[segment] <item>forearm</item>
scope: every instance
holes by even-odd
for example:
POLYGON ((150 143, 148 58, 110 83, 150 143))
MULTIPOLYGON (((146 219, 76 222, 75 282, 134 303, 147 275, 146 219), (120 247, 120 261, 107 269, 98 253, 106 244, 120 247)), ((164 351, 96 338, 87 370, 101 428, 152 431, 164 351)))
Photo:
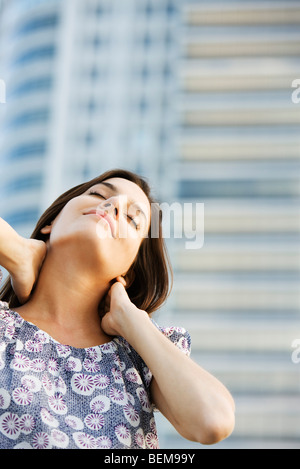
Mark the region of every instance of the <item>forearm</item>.
POLYGON ((22 245, 22 238, 7 222, 0 218, 0 265, 6 269, 10 274, 14 273, 17 270, 20 257, 21 257, 22 245))
POLYGON ((140 319, 133 321, 128 321, 124 332, 125 338, 139 354, 152 372, 155 382, 153 397, 156 404, 182 435, 189 439, 201 440, 205 442, 216 437, 207 438, 208 432, 212 433, 211 427, 219 426, 220 430, 217 439, 222 439, 232 426, 232 422, 234 410, 233 400, 229 392, 217 379, 200 367, 188 357, 157 329, 147 316, 141 315, 140 319), (224 436, 220 435, 223 431, 224 436))
POLYGON ((232 432, 234 424, 234 405, 232 397, 225 387, 215 378, 200 367, 175 346, 152 322, 146 312, 137 308, 130 300, 123 285, 118 281, 112 285, 108 295, 111 309, 104 315, 101 325, 106 334, 124 337, 140 356, 152 372, 153 378, 150 386, 153 401, 158 408, 173 425, 181 435, 188 439, 205 444, 211 444, 226 438, 232 432))

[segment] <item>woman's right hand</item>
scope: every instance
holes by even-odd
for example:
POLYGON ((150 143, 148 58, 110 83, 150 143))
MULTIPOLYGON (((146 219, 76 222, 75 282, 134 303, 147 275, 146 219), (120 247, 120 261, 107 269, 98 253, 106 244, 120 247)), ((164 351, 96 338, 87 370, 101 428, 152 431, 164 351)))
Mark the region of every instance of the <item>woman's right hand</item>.
POLYGON ((24 304, 29 298, 33 288, 37 280, 41 267, 46 256, 47 250, 46 243, 40 240, 21 238, 21 248, 18 262, 15 271, 10 271, 11 281, 13 289, 21 304, 24 304))

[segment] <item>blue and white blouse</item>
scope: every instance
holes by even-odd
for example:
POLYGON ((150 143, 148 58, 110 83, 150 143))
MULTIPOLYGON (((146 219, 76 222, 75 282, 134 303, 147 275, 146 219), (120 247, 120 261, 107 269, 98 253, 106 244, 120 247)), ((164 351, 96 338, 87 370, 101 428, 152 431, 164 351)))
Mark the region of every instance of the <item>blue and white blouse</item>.
MULTIPOLYGON (((151 372, 142 359, 126 340, 121 337, 112 338, 110 342, 97 346, 82 349, 60 344, 50 336, 9 308, 8 304, 0 301, 0 449, 9 449, 13 448, 30 449, 109 449, 136 448, 155 449, 159 447, 153 407, 149 389, 152 377, 151 372)), ((190 353, 190 336, 183 328, 173 327, 160 328, 162 333, 186 354, 190 353)))

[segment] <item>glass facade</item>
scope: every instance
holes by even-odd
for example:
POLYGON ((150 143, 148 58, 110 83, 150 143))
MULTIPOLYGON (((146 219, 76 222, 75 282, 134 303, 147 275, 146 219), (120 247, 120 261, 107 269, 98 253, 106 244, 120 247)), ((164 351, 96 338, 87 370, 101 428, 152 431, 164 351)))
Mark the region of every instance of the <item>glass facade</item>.
MULTIPOLYGON (((172 253, 176 266, 176 280, 173 316, 179 319, 183 316, 194 332, 194 358, 222 378, 234 395, 236 403, 236 427, 232 436, 218 446, 222 448, 299 448, 299 371, 291 358, 293 340, 297 334, 300 310, 299 283, 300 250, 299 246, 300 212, 299 207, 300 167, 299 108, 291 101, 291 83, 299 74, 299 58, 300 42, 299 29, 300 15, 299 2, 192 1, 185 1, 181 13, 181 20, 179 81, 180 89, 177 105, 180 123, 176 136, 177 154, 172 170, 181 202, 204 202, 204 245, 200 251, 186 250, 184 240, 175 243, 172 253)), ((171 430, 166 439, 171 448, 180 447, 171 438, 171 430)), ((198 220, 192 218, 196 229, 198 220)))
POLYGON ((60 11, 54 2, 16 2, 12 1, 4 3, 1 16, 0 57, 0 71, 7 85, 7 96, 4 112, 0 119, 1 133, 1 175, 4 181, 0 190, 0 206, 1 216, 6 219, 24 235, 28 235, 32 226, 34 226, 41 211, 40 202, 42 198, 44 175, 40 168, 44 166, 47 159, 49 139, 51 131, 51 111, 53 104, 51 98, 54 88, 56 52, 56 36, 59 25, 60 11))

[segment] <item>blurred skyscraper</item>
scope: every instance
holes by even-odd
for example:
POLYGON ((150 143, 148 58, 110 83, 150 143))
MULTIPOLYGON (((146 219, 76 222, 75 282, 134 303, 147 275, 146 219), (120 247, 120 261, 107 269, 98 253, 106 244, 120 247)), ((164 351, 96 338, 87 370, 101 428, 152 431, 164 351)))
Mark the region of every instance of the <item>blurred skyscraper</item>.
POLYGON ((7 104, 3 132, 4 140, 1 155, 1 172, 5 180, 1 189, 6 201, 1 207, 2 216, 23 232, 30 232, 38 214, 64 190, 105 170, 120 166, 146 174, 153 183, 169 193, 168 187, 162 187, 164 172, 169 165, 168 160, 172 154, 171 138, 174 131, 173 104, 176 85, 174 69, 177 57, 175 32, 176 12, 173 0, 154 2, 128 0, 124 2, 105 0, 72 1, 42 0, 4 0, 1 26, 1 74, 7 85, 7 104))
MULTIPOLYGON (((233 436, 219 447, 299 447, 300 428, 299 367, 291 360, 293 339, 299 338, 300 293, 299 212, 300 105, 292 102, 292 81, 300 76, 300 1, 176 0, 3 0, 0 33, 0 76, 7 84, 6 104, 0 104, 0 116, 2 120, 0 166, 0 215, 25 235, 30 233, 39 214, 62 191, 113 167, 125 167, 146 175, 162 201, 205 202, 205 241, 202 250, 186 250, 184 238, 167 240, 175 270, 175 284, 165 318, 190 329, 193 340, 193 358, 221 378, 233 393, 237 403, 237 425, 233 436)), ((180 438, 159 416, 162 447, 199 447, 180 438)))
POLYGON ((197 251, 187 250, 177 242, 171 255, 176 267, 174 294, 172 298, 174 324, 184 318, 186 327, 193 331, 194 359, 221 378, 230 388, 236 400, 236 428, 231 438, 218 446, 223 447, 300 447, 300 367, 291 360, 293 342, 299 335, 300 291, 299 287, 300 257, 299 235, 300 229, 300 105, 292 102, 292 82, 300 76, 300 1, 245 1, 190 0, 181 3, 179 75, 180 89, 177 108, 180 116, 180 132, 176 136, 177 159, 172 167, 178 181, 178 192, 181 201, 202 200, 205 204, 205 246, 197 251))

